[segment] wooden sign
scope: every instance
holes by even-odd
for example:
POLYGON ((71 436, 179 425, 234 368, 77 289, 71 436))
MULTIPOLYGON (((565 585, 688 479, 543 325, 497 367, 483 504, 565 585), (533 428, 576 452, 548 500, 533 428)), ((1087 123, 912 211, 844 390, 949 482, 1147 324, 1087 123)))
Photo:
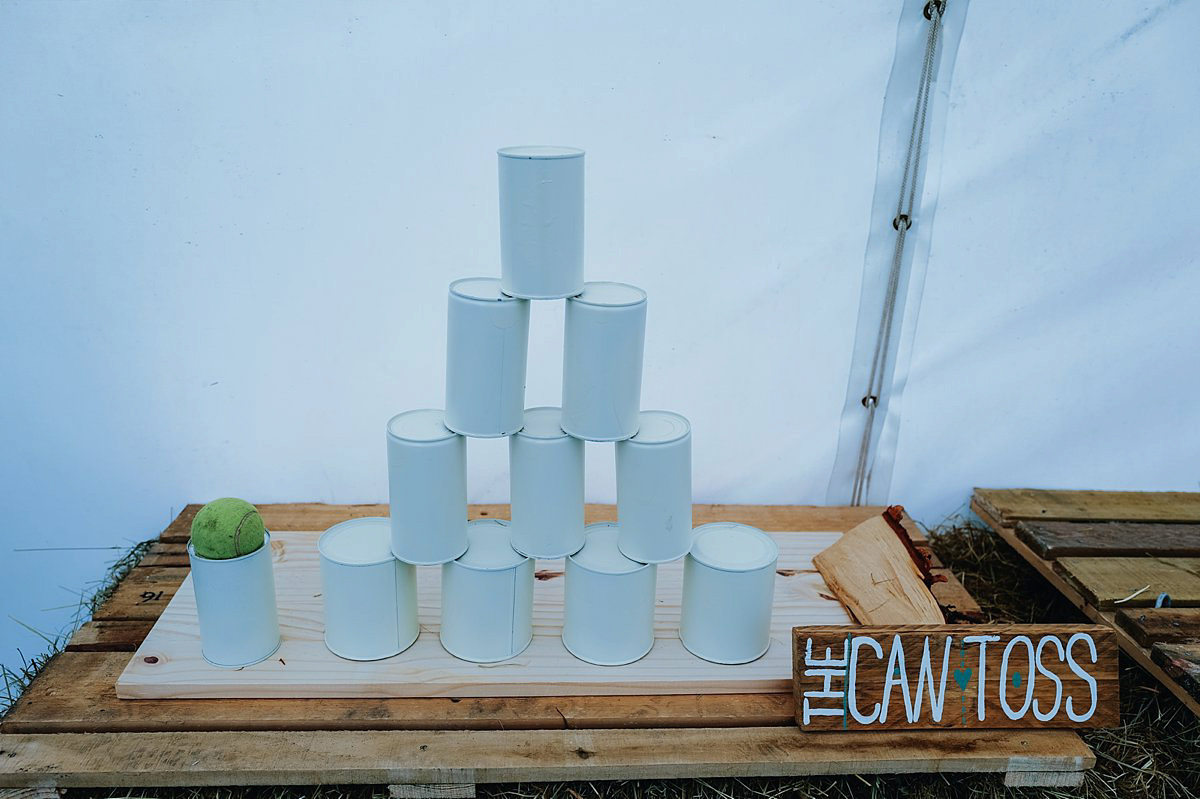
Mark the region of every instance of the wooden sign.
POLYGON ((1105 627, 1088 625, 923 625, 919 626, 799 627, 793 628, 795 719, 802 730, 988 729, 1011 728, 1095 728, 1116 726, 1119 722, 1118 654, 1112 630, 1105 627))

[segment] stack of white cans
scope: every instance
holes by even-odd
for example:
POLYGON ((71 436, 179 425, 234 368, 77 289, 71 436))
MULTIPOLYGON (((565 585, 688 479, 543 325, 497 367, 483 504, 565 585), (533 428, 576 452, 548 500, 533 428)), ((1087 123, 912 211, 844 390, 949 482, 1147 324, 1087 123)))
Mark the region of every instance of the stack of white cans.
POLYGON ((599 665, 621 665, 643 658, 653 647, 657 565, 685 557, 682 643, 697 656, 723 663, 747 662, 762 655, 768 640, 774 571, 773 539, 747 527, 733 532, 726 547, 713 543, 710 530, 700 561, 692 556, 691 425, 680 413, 640 408, 647 293, 627 283, 584 280, 584 151, 568 147, 524 146, 499 150, 500 277, 464 277, 449 285, 445 408, 406 411, 387 424, 390 506, 390 555, 401 568, 382 567, 375 547, 349 548, 345 526, 331 529, 321 551, 326 597, 326 641, 337 655, 357 659, 396 655, 414 641, 417 614, 412 568, 436 565, 442 569, 440 643, 455 658, 482 663, 502 661, 521 653, 531 641, 535 559, 567 559, 562 643, 579 659, 599 665), (566 301, 561 407, 524 407, 532 301, 566 301), (467 521, 467 438, 509 437, 511 520, 467 521), (617 523, 584 526, 584 442, 612 442, 616 449, 617 523), (388 604, 387 629, 402 631, 381 642, 376 625, 336 608, 388 604), (741 553, 753 532, 759 534, 751 563, 741 553), (713 609, 736 608, 740 618, 713 609))

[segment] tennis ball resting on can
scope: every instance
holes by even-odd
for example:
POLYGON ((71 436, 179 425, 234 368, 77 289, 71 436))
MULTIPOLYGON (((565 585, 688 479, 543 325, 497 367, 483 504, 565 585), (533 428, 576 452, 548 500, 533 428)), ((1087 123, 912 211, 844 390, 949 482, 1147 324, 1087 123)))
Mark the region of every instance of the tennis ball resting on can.
POLYGON ((235 498, 221 498, 208 503, 195 516, 191 529, 192 546, 197 555, 210 559, 231 559, 252 553, 263 545, 265 532, 263 521, 255 506, 244 500, 235 498))

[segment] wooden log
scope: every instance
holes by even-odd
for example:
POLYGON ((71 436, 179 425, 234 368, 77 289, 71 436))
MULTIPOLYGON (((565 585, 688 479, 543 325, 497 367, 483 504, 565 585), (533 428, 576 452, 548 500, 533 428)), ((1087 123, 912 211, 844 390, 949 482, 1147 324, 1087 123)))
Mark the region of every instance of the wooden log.
POLYGON ((1096 759, 1075 733, 1064 731, 928 731, 917 733, 803 733, 793 727, 768 728, 663 730, 407 731, 356 731, 204 733, 110 733, 0 736, 0 786, 53 785, 71 787, 445 783, 481 783, 570 780, 659 779, 936 772, 1081 771, 1093 766, 1096 759))
POLYGON ((858 621, 865 625, 907 624, 939 624, 946 620, 908 552, 888 523, 878 516, 867 520, 847 532, 843 537, 813 558, 813 562, 831 590, 847 607, 858 621))
POLYGON ((1173 607, 1200 607, 1200 558, 1066 557, 1053 561, 1055 570, 1069 579, 1079 590, 1088 603, 1102 610, 1143 607, 1153 607, 1161 593, 1169 594, 1173 607))
POLYGON ((1200 643, 1200 608, 1145 608, 1143 609, 1122 609, 1115 614, 1116 622, 1119 627, 1129 633, 1140 646, 1148 648, 1157 643, 1200 643))
POLYGON ((1051 559, 1067 556, 1138 556, 1191 557, 1200 556, 1200 525, 1192 524, 1141 523, 1127 522, 1071 522, 1025 521, 1015 524, 1017 536, 1042 558, 1051 559))
POLYGON ((1117 726, 1119 722, 1119 688, 1117 646, 1112 629, 1097 625, 938 625, 879 625, 856 628, 832 627, 798 627, 793 630, 794 690, 797 724, 806 731, 846 730, 1068 728, 1081 729, 1117 726))
POLYGON ((1171 522, 1200 523, 1200 492, 1153 492, 975 488, 973 500, 992 518, 1009 527, 1018 520, 1079 521, 1171 522))

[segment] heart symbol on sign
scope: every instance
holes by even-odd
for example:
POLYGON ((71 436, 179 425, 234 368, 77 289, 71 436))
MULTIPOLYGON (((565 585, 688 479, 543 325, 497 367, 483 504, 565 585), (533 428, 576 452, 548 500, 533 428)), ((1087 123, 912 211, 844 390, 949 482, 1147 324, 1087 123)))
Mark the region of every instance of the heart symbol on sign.
POLYGON ((969 668, 957 669, 954 672, 954 677, 955 681, 962 690, 966 690, 971 678, 973 670, 969 668))

